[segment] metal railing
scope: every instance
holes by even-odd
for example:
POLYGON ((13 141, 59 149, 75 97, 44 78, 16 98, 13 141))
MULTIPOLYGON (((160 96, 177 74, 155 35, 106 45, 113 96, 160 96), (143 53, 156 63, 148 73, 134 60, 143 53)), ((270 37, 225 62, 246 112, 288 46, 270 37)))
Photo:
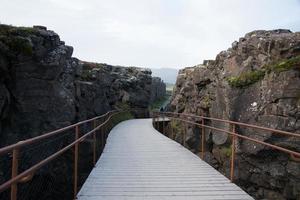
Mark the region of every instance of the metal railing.
MULTIPOLYGON (((5 168, 0 169, 8 179, 4 181, 0 182, 0 198, 6 198, 14 200, 23 195, 18 194, 18 186, 31 181, 35 176, 38 170, 57 159, 68 151, 72 158, 68 158, 68 161, 72 160, 73 166, 67 168, 73 170, 73 184, 73 199, 75 199, 79 188, 79 166, 79 157, 80 153, 79 148, 80 144, 84 142, 88 142, 88 148, 92 153, 92 166, 95 166, 96 162, 103 150, 109 132, 113 125, 113 121, 115 117, 129 111, 114 110, 106 113, 106 114, 86 120, 77 123, 51 132, 4 147, 0 149, 0 156, 7 156, 11 158, 6 160, 11 162, 11 165, 5 168), (30 163, 32 165, 20 172, 21 159, 19 155, 26 153, 26 148, 31 147, 30 151, 35 148, 38 146, 40 152, 47 147, 47 143, 55 142, 60 140, 60 145, 53 145, 54 150, 48 149, 46 156, 39 156, 44 158, 42 158, 33 164, 32 163, 34 155, 28 155, 31 159, 30 163), (10 187, 10 194, 1 197, 1 193, 7 192, 10 187), (63 141, 63 136, 68 136, 68 140, 63 141), (9 172, 12 175, 9 177, 9 172)), ((58 168, 63 168, 65 163, 60 162, 58 168)), ((63 173, 69 172, 66 169, 63 173)), ((82 163, 82 165, 87 165, 87 163, 82 163)), ((87 149, 83 149, 86 153, 87 149)), ((24 199, 24 197, 18 199, 24 199)))
MULTIPOLYGON (((187 128, 186 125, 190 125, 198 127, 201 129, 201 143, 200 147, 201 151, 201 157, 204 161, 206 151, 205 146, 206 140, 205 138, 206 134, 206 130, 210 130, 217 131, 216 135, 221 132, 222 132, 231 136, 230 167, 230 179, 233 183, 235 176, 235 161, 237 145, 237 140, 245 141, 249 141, 278 151, 290 155, 293 160, 300 161, 300 152, 293 149, 289 149, 275 144, 272 144, 267 141, 262 140, 253 138, 250 136, 246 136, 238 133, 237 128, 249 128, 255 130, 265 131, 269 132, 273 134, 277 134, 286 137, 293 137, 296 141, 300 142, 300 134, 275 129, 254 125, 234 121, 196 115, 183 113, 163 112, 153 112, 152 116, 154 127, 162 130, 163 134, 167 135, 165 122, 166 118, 184 123, 184 130, 182 136, 182 145, 186 147, 186 132, 187 128), (212 122, 221 122, 229 125, 230 130, 224 129, 210 125, 212 122), (159 127, 159 123, 160 124, 163 127, 159 127), (158 121, 162 121, 161 123, 158 121)), ((169 136, 171 138, 175 140, 174 131, 172 127, 169 136)))

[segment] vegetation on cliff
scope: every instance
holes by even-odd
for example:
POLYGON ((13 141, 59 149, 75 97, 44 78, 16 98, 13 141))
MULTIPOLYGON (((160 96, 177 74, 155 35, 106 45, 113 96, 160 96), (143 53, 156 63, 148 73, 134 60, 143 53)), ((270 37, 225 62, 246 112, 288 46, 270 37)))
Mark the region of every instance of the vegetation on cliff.
POLYGON ((226 79, 228 82, 230 86, 238 88, 244 88, 257 82, 263 79, 265 75, 270 73, 273 72, 278 73, 289 70, 294 69, 300 69, 300 56, 296 56, 288 59, 284 59, 276 63, 272 64, 265 65, 260 69, 255 70, 246 72, 242 72, 240 75, 236 76, 229 77, 226 79))

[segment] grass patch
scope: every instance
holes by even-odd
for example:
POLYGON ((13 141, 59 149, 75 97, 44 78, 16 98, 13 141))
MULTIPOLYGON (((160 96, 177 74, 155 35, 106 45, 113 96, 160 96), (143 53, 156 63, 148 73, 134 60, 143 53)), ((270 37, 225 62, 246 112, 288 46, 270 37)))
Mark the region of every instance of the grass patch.
POLYGON ((265 65, 260 69, 241 73, 239 76, 234 76, 226 78, 227 81, 230 86, 238 88, 244 88, 249 86, 261 80, 265 75, 270 73, 272 72, 279 73, 285 71, 287 71, 293 69, 300 68, 300 56, 296 56, 291 58, 282 60, 279 62, 271 64, 265 65))
POLYGON ((232 152, 232 148, 231 145, 227 147, 221 147, 220 151, 221 149, 221 154, 222 154, 228 157, 231 157, 232 152))
POLYGON ((31 27, 16 27, 8 25, 0 24, 0 35, 4 35, 9 36, 13 35, 30 36, 30 35, 39 33, 40 32, 36 29, 31 27))
POLYGON ((256 71, 244 72, 238 76, 235 76, 227 78, 227 82, 228 82, 230 86, 238 88, 243 88, 248 86, 262 79, 265 75, 265 71, 263 70, 254 70, 256 71))
POLYGON ((153 110, 160 109, 163 104, 167 101, 170 96, 171 95, 165 95, 165 96, 161 98, 156 100, 150 105, 150 109, 153 110))
POLYGON ((126 120, 133 119, 134 117, 131 113, 130 111, 125 111, 127 112, 122 112, 118 114, 116 114, 116 115, 112 117, 112 122, 113 126, 114 126, 121 122, 126 120))
MULTIPOLYGON (((181 122, 177 120, 171 119, 170 124, 172 130, 175 135, 175 141, 177 137, 178 140, 178 137, 180 138, 179 136, 182 136, 182 135, 185 131, 185 127, 183 123, 184 122, 181 122)), ((179 141, 180 140, 182 139, 179 139, 179 141)))
POLYGON ((277 72, 277 73, 293 69, 297 68, 300 69, 300 54, 299 56, 293 57, 289 59, 281 60, 281 61, 277 63, 264 66, 264 69, 265 67, 267 73, 269 73, 273 71, 277 72))
POLYGON ((15 27, 7 25, 0 25, 0 42, 1 42, 7 46, 11 51, 16 52, 16 54, 22 54, 26 56, 32 56, 33 52, 32 44, 30 43, 29 39, 25 38, 33 34, 34 34, 38 31, 32 28, 22 27, 15 27))
POLYGON ((124 102, 117 102, 115 106, 117 109, 124 110, 130 110, 131 108, 129 104, 124 102))
POLYGON ((171 83, 166 83, 166 91, 171 91, 172 92, 175 85, 171 83))

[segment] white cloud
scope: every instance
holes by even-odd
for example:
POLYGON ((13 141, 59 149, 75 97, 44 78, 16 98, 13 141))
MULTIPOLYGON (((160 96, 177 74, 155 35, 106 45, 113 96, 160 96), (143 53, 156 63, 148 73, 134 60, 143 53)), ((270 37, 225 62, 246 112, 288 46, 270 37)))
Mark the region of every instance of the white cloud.
POLYGON ((103 62, 122 65, 130 65, 150 67, 181 67, 194 65, 200 63, 204 59, 213 59, 220 51, 228 48, 232 42, 242 36, 247 32, 257 29, 289 28, 295 31, 300 31, 300 5, 298 0, 254 0, 250 1, 236 0, 150 0, 56 0, 29 0, 25 2, 21 0, 2 0, 0 10, 2 23, 31 26, 35 24, 42 24, 57 32, 66 43, 75 47, 74 56, 84 60, 103 62))

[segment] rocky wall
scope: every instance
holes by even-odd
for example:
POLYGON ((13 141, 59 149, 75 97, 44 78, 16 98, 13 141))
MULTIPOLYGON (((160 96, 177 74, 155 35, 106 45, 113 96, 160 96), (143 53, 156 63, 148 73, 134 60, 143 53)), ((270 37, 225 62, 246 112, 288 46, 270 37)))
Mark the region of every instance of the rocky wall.
MULTIPOLYGON (((267 31, 252 31, 233 43, 231 48, 218 54, 215 60, 207 61, 200 65, 180 70, 177 79, 175 91, 168 109, 177 112, 190 113, 231 120, 278 129, 300 134, 300 32, 294 33, 288 30, 279 30, 267 31)), ((257 199, 300 199, 300 162, 287 155, 255 143, 239 140, 238 149, 236 182, 257 199)), ((229 162, 227 147, 230 143, 229 135, 207 129, 206 138, 208 161, 221 171, 228 174, 229 162)), ((300 152, 300 140, 294 137, 281 137, 269 132, 255 131, 238 126, 237 131, 241 134, 300 152)), ((199 134, 201 130, 194 131, 190 128, 188 132, 187 142, 194 152, 199 152, 199 134)), ((229 126, 223 123, 207 121, 212 125, 229 130, 229 126)))

